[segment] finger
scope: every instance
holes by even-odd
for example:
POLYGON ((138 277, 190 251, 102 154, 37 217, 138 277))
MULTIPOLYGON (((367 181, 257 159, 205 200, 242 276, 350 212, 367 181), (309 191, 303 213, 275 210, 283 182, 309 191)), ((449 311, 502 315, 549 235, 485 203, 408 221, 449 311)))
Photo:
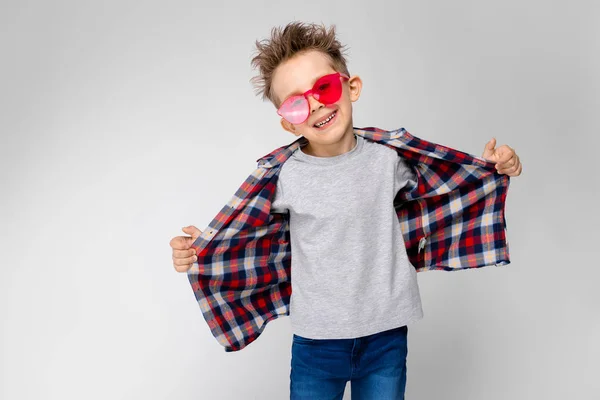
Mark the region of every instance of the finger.
POLYGON ((509 161, 503 162, 498 162, 497 165, 497 169, 501 169, 499 170, 511 168, 516 166, 517 165, 517 161, 516 157, 513 157, 508 160, 509 161))
POLYGON ((192 243, 194 241, 201 235, 202 231, 201 231, 196 227, 191 225, 183 228, 182 229, 184 233, 191 235, 192 239, 192 243))
POLYGON ((499 155, 499 159, 497 160, 497 164, 503 164, 514 158, 516 154, 512 150, 508 149, 501 150, 499 149, 498 148, 497 153, 499 155))
POLYGON ((484 151, 486 150, 493 151, 496 144, 496 140, 497 139, 493 138, 489 141, 488 141, 484 147, 484 151))
POLYGON ((518 167, 516 172, 515 172, 514 176, 518 176, 521 175, 522 171, 522 164, 519 164, 519 167, 518 167))
POLYGON ((174 268, 177 272, 187 272, 192 266, 192 264, 182 265, 177 265, 173 264, 174 268))
POLYGON ((191 244, 188 240, 192 238, 182 236, 178 236, 173 238, 172 238, 169 244, 171 248, 181 250, 189 249, 189 248, 191 244))
POLYGON ((496 164, 496 168, 499 169, 503 169, 512 166, 517 165, 520 161, 519 156, 511 150, 507 154, 503 154, 502 153, 501 158, 496 164))
POLYGON ((192 256, 192 257, 181 258, 177 258, 173 257, 173 264, 177 266, 179 266, 191 264, 197 261, 197 257, 196 256, 192 256))
POLYGON ((192 248, 184 250, 173 250, 173 257, 176 258, 184 258, 191 257, 195 255, 195 250, 192 248))
POLYGON ((502 173, 511 176, 516 176, 520 175, 521 165, 519 164, 518 166, 514 166, 510 168, 502 170, 502 173))
POLYGON ((501 167, 501 169, 511 169, 512 171, 516 171, 520 165, 521 164, 518 155, 514 155, 516 156, 508 162, 505 167, 501 167))
POLYGON ((511 168, 507 168, 509 169, 502 169, 497 172, 500 174, 504 174, 509 175, 513 172, 515 171, 511 168))

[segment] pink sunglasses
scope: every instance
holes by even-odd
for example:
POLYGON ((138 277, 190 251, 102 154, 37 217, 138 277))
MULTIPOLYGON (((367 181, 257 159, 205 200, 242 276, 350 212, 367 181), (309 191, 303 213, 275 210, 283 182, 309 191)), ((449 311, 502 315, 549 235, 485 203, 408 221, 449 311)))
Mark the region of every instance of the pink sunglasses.
POLYGON ((342 84, 339 78, 349 79, 349 76, 339 72, 327 75, 320 77, 311 89, 300 95, 294 95, 287 98, 282 104, 277 111, 278 114, 289 122, 296 125, 303 123, 309 118, 310 111, 308 96, 311 95, 319 102, 326 105, 330 105, 336 102, 340 99, 342 92, 342 84))

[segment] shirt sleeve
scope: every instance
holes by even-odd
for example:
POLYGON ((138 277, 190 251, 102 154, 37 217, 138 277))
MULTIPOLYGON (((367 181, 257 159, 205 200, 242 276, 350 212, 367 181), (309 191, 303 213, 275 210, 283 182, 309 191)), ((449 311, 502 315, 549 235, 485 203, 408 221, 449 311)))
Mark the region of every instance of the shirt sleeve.
POLYGON ((396 195, 401 189, 410 190, 417 186, 417 175, 414 166, 406 162, 406 160, 400 156, 398 156, 397 161, 395 179, 395 193, 396 195))

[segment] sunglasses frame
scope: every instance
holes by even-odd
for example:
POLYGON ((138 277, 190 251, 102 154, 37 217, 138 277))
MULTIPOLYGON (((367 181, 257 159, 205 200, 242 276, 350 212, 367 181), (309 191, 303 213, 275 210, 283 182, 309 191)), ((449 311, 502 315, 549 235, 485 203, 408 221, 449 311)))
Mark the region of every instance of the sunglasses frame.
MULTIPOLYGON (((309 107, 310 107, 308 96, 311 95, 319 102, 319 98, 314 96, 313 92, 318 92, 317 86, 322 79, 332 77, 334 76, 338 78, 349 79, 351 78, 347 75, 340 72, 324 75, 318 78, 312 88, 301 94, 294 95, 290 96, 284 100, 279 108, 278 107, 277 114, 279 115, 287 121, 292 124, 297 125, 304 123, 308 119, 310 115, 309 107), (302 122, 294 123, 288 120, 285 117, 281 111, 285 104, 292 99, 296 99, 298 98, 304 98, 306 106, 306 116, 302 122)), ((341 96, 342 90, 340 93, 340 98, 341 96)), ((337 102, 339 98, 335 100, 337 102)))

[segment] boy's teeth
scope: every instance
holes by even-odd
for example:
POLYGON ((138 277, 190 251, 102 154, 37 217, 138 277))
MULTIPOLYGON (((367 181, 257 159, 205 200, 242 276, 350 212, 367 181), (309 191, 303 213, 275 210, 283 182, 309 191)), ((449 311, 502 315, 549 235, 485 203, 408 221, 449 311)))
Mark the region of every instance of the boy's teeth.
POLYGON ((324 125, 330 121, 335 115, 336 111, 334 111, 328 118, 323 121, 319 123, 315 124, 315 126, 320 127, 324 125))

